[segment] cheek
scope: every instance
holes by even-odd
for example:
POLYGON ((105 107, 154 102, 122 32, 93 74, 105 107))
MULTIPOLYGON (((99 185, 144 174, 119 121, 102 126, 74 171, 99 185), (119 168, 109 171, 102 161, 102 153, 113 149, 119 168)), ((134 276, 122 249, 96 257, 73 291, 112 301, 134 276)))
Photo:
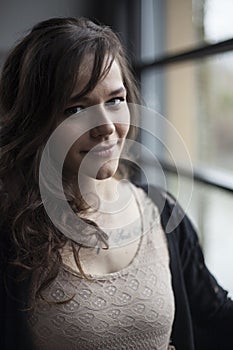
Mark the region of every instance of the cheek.
POLYGON ((130 112, 127 104, 125 102, 121 107, 117 113, 114 117, 115 121, 115 125, 117 130, 117 132, 120 138, 125 138, 127 135, 129 131, 130 127, 130 121, 131 117, 130 116, 130 112))
POLYGON ((120 117, 122 117, 122 119, 122 120, 119 119, 119 123, 117 125, 118 135, 119 133, 120 138, 125 138, 127 135, 130 129, 130 114, 128 109, 128 107, 126 111, 125 109, 125 113, 122 113, 120 117), (122 115, 123 116, 125 117, 123 119, 122 115))
POLYGON ((82 160, 82 156, 80 152, 85 150, 87 148, 88 144, 88 137, 87 135, 83 135, 76 139, 75 141, 71 146, 66 156, 65 165, 66 166, 71 169, 78 168, 82 160))
POLYGON ((127 136, 129 129, 130 125, 126 124, 120 124, 120 123, 116 125, 117 132, 120 138, 125 138, 127 136))
POLYGON ((66 160, 66 164, 68 164, 68 163, 73 166, 77 167, 79 166, 82 159, 82 155, 80 152, 85 150, 88 146, 88 139, 87 135, 83 135, 77 139, 72 145, 69 150, 67 154, 66 160))

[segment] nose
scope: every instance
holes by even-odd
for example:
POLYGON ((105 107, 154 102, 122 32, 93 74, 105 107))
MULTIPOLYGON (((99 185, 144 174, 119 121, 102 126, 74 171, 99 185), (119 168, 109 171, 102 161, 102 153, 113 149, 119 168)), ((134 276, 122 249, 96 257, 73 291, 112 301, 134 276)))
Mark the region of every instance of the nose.
POLYGON ((109 135, 113 134, 115 131, 115 126, 112 120, 109 118, 108 113, 104 108, 100 108, 98 111, 98 124, 96 127, 92 128, 90 132, 92 137, 106 136, 109 135))

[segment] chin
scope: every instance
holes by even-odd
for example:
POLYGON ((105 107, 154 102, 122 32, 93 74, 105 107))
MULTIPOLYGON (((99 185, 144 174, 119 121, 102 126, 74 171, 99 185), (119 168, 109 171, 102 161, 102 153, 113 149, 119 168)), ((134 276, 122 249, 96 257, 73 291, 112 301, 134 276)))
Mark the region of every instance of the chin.
POLYGON ((116 164, 112 164, 113 162, 110 162, 102 166, 99 170, 96 175, 96 179, 98 180, 102 180, 107 179, 114 176, 118 168, 118 161, 113 163, 115 163, 116 164))
POLYGON ((103 173, 101 172, 96 175, 96 180, 104 180, 112 177, 113 175, 114 177, 115 172, 105 172, 103 173))

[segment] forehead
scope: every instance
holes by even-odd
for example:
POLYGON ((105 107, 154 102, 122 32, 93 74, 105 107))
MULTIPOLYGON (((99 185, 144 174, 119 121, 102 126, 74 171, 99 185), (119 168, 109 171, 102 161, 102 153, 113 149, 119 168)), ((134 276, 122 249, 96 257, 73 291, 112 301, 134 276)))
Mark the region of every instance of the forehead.
MULTIPOLYGON (((101 89, 110 89, 119 88, 119 85, 123 86, 123 82, 122 73, 119 64, 117 60, 113 60, 110 69, 101 78, 97 83, 93 90, 93 91, 101 89)), ((72 93, 71 97, 78 94, 86 87, 87 83, 91 81, 92 77, 92 72, 94 60, 91 55, 81 63, 75 87, 72 93)), ((102 73, 109 65, 109 60, 105 59, 102 69, 102 73)))

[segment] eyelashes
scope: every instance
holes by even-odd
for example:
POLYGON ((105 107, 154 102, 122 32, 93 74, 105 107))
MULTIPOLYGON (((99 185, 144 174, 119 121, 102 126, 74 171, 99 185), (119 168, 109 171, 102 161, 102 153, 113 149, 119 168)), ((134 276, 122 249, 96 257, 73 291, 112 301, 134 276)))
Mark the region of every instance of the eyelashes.
POLYGON ((124 97, 117 97, 110 100, 111 101, 106 102, 106 105, 111 106, 118 106, 120 103, 125 101, 124 97))
MULTIPOLYGON (((110 100, 106 102, 105 101, 105 106, 108 107, 116 109, 116 108, 120 107, 121 103, 125 102, 125 97, 121 96, 122 97, 117 97, 113 98, 110 100)), ((73 106, 66 109, 65 108, 64 114, 65 116, 69 116, 80 113, 83 110, 88 107, 86 107, 81 105, 76 105, 78 106, 73 106)))
POLYGON ((85 108, 81 106, 75 106, 67 108, 64 112, 65 116, 69 116, 72 115, 77 114, 82 110, 85 108))

